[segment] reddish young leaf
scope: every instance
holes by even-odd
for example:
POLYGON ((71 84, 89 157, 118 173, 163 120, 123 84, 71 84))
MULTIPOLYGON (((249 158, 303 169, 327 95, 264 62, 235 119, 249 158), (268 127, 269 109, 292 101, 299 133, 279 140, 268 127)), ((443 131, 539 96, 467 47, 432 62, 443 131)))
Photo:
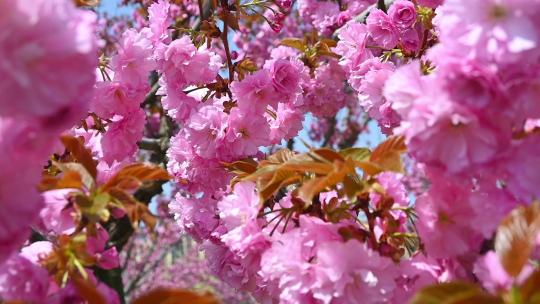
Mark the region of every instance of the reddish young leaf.
POLYGON ((495 243, 495 250, 499 257, 506 272, 512 276, 517 277, 529 259, 535 244, 536 237, 540 231, 540 202, 535 202, 529 206, 521 206, 513 210, 501 223, 498 228, 495 243))
POLYGON ((133 301, 132 304, 219 304, 218 300, 209 294, 201 294, 190 291, 182 290, 178 289, 162 288, 158 288, 146 294, 141 296, 133 301))
POLYGON ((63 144, 66 148, 73 156, 78 163, 82 164, 91 176, 96 180, 97 172, 97 167, 96 169, 97 163, 93 158, 91 153, 84 145, 84 141, 76 137, 69 135, 63 135, 60 139, 63 144))
POLYGON ((107 304, 105 297, 99 292, 94 284, 88 280, 81 277, 77 275, 72 277, 72 280, 78 293, 82 298, 86 300, 88 304, 107 304))
POLYGON ((44 175, 41 182, 38 186, 38 190, 42 192, 55 189, 68 189, 70 188, 82 190, 83 188, 83 184, 81 176, 78 172, 74 171, 67 171, 59 178, 48 175, 44 175))
POLYGON ((501 298, 486 294, 481 288, 473 284, 464 282, 452 282, 446 283, 432 285, 424 288, 414 296, 410 303, 411 304, 502 304, 503 302, 501 298))
POLYGON ((389 138, 378 146, 376 148, 371 154, 369 159, 369 163, 373 163, 368 166, 365 162, 359 162, 363 165, 359 166, 361 169, 367 168, 367 174, 372 175, 378 173, 377 170, 370 170, 373 169, 378 168, 382 171, 386 171, 403 172, 403 167, 401 159, 401 154, 406 151, 406 147, 403 136, 394 136, 389 138))
POLYGON ((138 188, 142 183, 149 181, 162 180, 166 180, 170 179, 170 177, 166 170, 160 167, 152 165, 139 163, 135 164, 129 165, 123 168, 112 177, 109 180, 102 188, 104 192, 114 187, 127 190, 134 189, 138 188))

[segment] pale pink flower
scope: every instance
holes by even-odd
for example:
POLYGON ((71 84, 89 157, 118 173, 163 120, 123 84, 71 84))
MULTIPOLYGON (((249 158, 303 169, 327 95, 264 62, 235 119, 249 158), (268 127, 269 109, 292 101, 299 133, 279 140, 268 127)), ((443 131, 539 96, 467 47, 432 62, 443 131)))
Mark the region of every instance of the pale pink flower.
POLYGON ((515 279, 506 272, 497 254, 493 251, 489 251, 483 256, 478 259, 474 265, 474 273, 478 278, 484 288, 494 293, 503 291, 508 291, 514 283, 521 284, 526 280, 529 275, 534 272, 534 268, 530 265, 526 265, 515 279))
POLYGON ((442 42, 451 42, 465 56, 504 63, 511 63, 520 60, 529 60, 540 56, 538 49, 539 35, 537 17, 540 8, 539 3, 522 0, 503 1, 499 0, 447 0, 437 10, 437 15, 434 21, 439 32, 439 36, 442 42))

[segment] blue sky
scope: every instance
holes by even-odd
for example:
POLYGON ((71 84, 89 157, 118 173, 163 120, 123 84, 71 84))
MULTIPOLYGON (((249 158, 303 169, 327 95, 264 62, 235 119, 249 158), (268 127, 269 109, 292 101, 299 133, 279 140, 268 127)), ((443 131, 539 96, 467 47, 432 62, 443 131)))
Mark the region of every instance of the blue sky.
POLYGON ((98 7, 98 11, 102 12, 106 12, 110 15, 116 16, 119 15, 130 15, 133 11, 134 7, 129 7, 123 6, 119 7, 120 0, 102 0, 100 6, 98 7))

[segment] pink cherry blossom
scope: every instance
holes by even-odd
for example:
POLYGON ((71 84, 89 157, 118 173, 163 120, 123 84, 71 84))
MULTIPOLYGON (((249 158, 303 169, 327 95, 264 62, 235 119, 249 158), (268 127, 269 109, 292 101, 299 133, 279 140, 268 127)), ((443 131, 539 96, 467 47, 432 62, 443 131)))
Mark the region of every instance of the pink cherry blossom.
POLYGON ((209 198, 198 199, 194 198, 185 198, 178 194, 177 194, 174 201, 172 201, 169 205, 170 212, 174 214, 176 219, 182 230, 194 237, 198 241, 202 241, 211 237, 211 233, 215 230, 219 222, 216 216, 216 201, 209 198))
POLYGON ((42 224, 46 229, 54 232, 57 234, 69 233, 73 231, 75 227, 73 217, 74 208, 67 207, 68 204, 69 194, 73 192, 73 189, 58 189, 56 190, 51 190, 43 193, 42 196, 45 204, 44 208, 40 212, 40 216, 42 224))
POLYGON ((299 85, 300 81, 300 75, 301 71, 297 63, 296 65, 286 60, 281 59, 277 59, 270 64, 269 72, 272 79, 272 84, 276 92, 281 95, 285 97, 285 100, 281 100, 284 102, 288 101, 296 96, 301 89, 299 85))
POLYGON ((221 64, 219 56, 213 53, 203 49, 199 50, 192 43, 188 36, 183 36, 182 38, 175 40, 168 45, 157 50, 158 65, 158 69, 163 75, 168 86, 172 89, 181 89, 186 86, 213 81, 221 64))
MULTIPOLYGON (((267 70, 263 69, 263 70, 258 71, 239 82, 234 83, 231 87, 231 90, 237 99, 239 109, 246 113, 249 111, 255 114, 260 114, 264 112, 268 105, 272 105, 276 109, 278 100, 275 86, 275 82, 267 70)), ((280 88, 281 91, 286 92, 285 88, 280 88)))
POLYGON ((46 298, 49 284, 49 279, 47 271, 23 257, 15 254, 0 267, 0 296, 3 300, 14 301, 42 302, 46 298))
MULTIPOLYGON (((97 44, 94 35, 94 26, 96 17, 93 12, 76 9, 72 1, 60 0, 38 0, 29 5, 26 1, 10 0, 2 4, 2 9, 10 12, 2 15, 0 25, 2 29, 0 36, 0 71, 3 75, 0 90, 3 96, 0 102, 0 116, 9 115, 28 118, 55 118, 73 107, 78 108, 86 106, 95 80, 94 71, 97 66, 96 48, 97 44)), ((76 122, 81 116, 61 123, 68 124, 76 122)))
POLYGON ((155 61, 152 56, 152 46, 149 33, 145 32, 138 32, 132 29, 125 32, 122 36, 121 45, 119 46, 118 53, 111 59, 111 65, 115 72, 114 79, 115 80, 128 84, 135 88, 148 86, 148 73, 154 69, 156 65, 155 61))
POLYGON ((397 27, 393 20, 385 13, 381 10, 375 9, 370 12, 370 14, 366 20, 367 28, 371 36, 377 45, 385 49, 392 49, 397 45, 399 37, 399 32, 397 27))
POLYGON ((243 156, 252 155, 257 152, 259 147, 267 145, 270 143, 269 135, 270 133, 270 128, 268 122, 264 117, 257 115, 250 115, 250 113, 244 113, 239 109, 237 108, 232 110, 228 120, 227 140, 232 153, 238 156, 243 156))
POLYGON ((101 141, 103 152, 103 159, 110 165, 115 161, 121 161, 129 157, 133 156, 137 149, 137 142, 142 138, 145 121, 145 113, 139 109, 137 111, 131 112, 128 116, 117 118, 109 126, 101 141))
POLYGON ((208 105, 202 107, 188 119, 186 131, 188 140, 192 143, 195 153, 204 158, 211 158, 216 157, 219 150, 225 137, 225 132, 227 117, 223 110, 213 105, 208 105))
POLYGON ((127 115, 132 112, 137 110, 144 99, 146 93, 142 91, 120 82, 97 82, 93 99, 90 105, 90 110, 104 119, 112 118, 115 114, 122 115, 127 115))
POLYGON ((406 0, 397 0, 393 2, 388 11, 388 14, 393 23, 399 28, 403 30, 412 27, 416 21, 417 15, 413 2, 406 0))

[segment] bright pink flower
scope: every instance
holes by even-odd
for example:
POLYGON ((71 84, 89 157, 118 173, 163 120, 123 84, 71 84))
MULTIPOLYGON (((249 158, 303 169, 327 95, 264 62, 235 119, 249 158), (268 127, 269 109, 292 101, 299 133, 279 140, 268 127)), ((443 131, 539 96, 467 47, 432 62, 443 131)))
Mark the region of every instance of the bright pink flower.
MULTIPOLYGON (((406 207, 409 205, 409 201, 407 197, 407 192, 404 185, 402 181, 404 177, 400 174, 398 174, 391 172, 384 172, 377 175, 377 182, 382 186, 385 191, 385 193, 393 199, 395 204, 402 207, 406 207)), ((373 192, 369 194, 371 199, 376 205, 380 200, 380 194, 373 192)))
POLYGON ((537 198, 540 197, 540 188, 537 186, 540 181, 540 172, 537 167, 530 164, 537 164, 540 158, 540 142, 538 136, 532 136, 524 140, 516 142, 513 142, 509 155, 510 156, 502 165, 502 171, 507 188, 514 196, 523 202, 528 203, 537 198))
POLYGON ((381 303, 391 294, 396 287, 394 279, 397 275, 397 270, 390 259, 382 257, 377 253, 368 248, 366 244, 363 244, 356 240, 351 240, 346 242, 338 241, 327 242, 319 245, 316 256, 318 283, 313 291, 315 299, 316 298, 324 303, 359 303, 358 299, 363 299, 361 303, 381 303))
POLYGON ((190 117, 187 123, 186 134, 188 139, 193 146, 195 153, 204 158, 213 158, 219 156, 218 150, 224 139, 227 117, 223 110, 213 105, 208 105, 202 107, 190 117))
POLYGON ((475 212, 468 203, 467 198, 467 188, 452 183, 441 176, 435 182, 427 193, 419 197, 416 201, 415 206, 418 216, 416 227, 425 247, 428 256, 434 258, 448 258, 457 256, 472 251, 478 250, 481 243, 482 238, 479 234, 474 232, 473 228, 470 224, 475 212))
POLYGON ((210 268, 213 273, 221 279, 229 283, 232 287, 240 289, 241 288, 245 288, 250 286, 254 286, 255 282, 253 277, 250 277, 250 273, 248 272, 247 267, 253 267, 253 264, 244 264, 249 261, 240 259, 239 257, 235 255, 225 246, 221 244, 216 244, 206 240, 201 247, 204 251, 210 268))
POLYGON ((181 90, 172 89, 168 88, 158 92, 165 95, 161 99, 163 107, 167 112, 168 115, 173 118, 176 122, 180 123, 184 123, 191 115, 196 109, 200 102, 195 98, 182 92, 181 90))
POLYGON ((73 111, 73 107, 80 108, 77 117, 71 117, 69 121, 59 121, 64 127, 75 123, 84 113, 84 109, 89 99, 95 79, 94 71, 97 66, 96 49, 97 45, 94 33, 95 14, 89 11, 76 9, 72 1, 62 0, 37 0, 30 3, 18 0, 7 0, 2 5, 2 9, 10 12, 4 13, 0 19, 0 72, 3 76, 0 85, 2 96, 0 100, 0 115, 10 115, 28 118, 46 118, 63 119, 58 116, 68 111, 73 111))
POLYGON ((319 246, 325 242, 336 241, 341 241, 341 238, 337 232, 337 227, 332 224, 324 222, 317 218, 306 216, 300 216, 300 227, 279 235, 279 241, 273 242, 271 247, 262 255, 260 275, 271 284, 279 286, 276 297, 279 297, 280 303, 316 303, 315 292, 318 292, 314 287, 321 286, 319 276, 316 271, 317 267, 317 251, 319 246))
POLYGON ((145 114, 143 110, 139 109, 138 110, 116 120, 109 124, 107 131, 102 138, 101 142, 103 150, 103 159, 110 165, 112 165, 114 161, 121 161, 134 155, 137 149, 137 142, 142 139, 145 122, 145 114))
POLYGON ((458 49, 463 56, 504 63, 511 63, 521 59, 529 61, 540 56, 538 49, 539 37, 537 18, 538 11, 540 7, 540 3, 521 0, 506 1, 494 0, 447 0, 438 8, 436 17, 434 21, 438 28, 440 40, 446 44, 452 43, 455 49, 458 49))
POLYGON ((406 0, 397 0, 393 2, 388 11, 388 14, 393 23, 400 29, 404 30, 412 27, 416 21, 417 15, 413 2, 406 0))
POLYGON ((170 174, 174 176, 179 186, 192 193, 203 192, 212 195, 217 189, 225 189, 230 177, 223 167, 222 163, 217 159, 205 159, 197 155, 193 150, 193 146, 180 133, 171 139, 171 145, 167 152, 168 159, 167 168, 170 174))
POLYGON ((403 51, 409 54, 413 54, 417 52, 420 46, 420 38, 417 30, 413 28, 410 28, 400 33, 400 43, 403 51))
POLYGON ((445 1, 443 0, 418 0, 418 4, 422 6, 433 8, 435 8, 440 5, 445 1))
POLYGON ((135 88, 144 88, 149 86, 148 81, 149 72, 155 69, 156 65, 155 61, 153 58, 153 50, 149 32, 138 32, 132 29, 129 29, 123 33, 121 42, 116 55, 111 58, 111 66, 115 72, 113 79, 130 85, 135 88))
MULTIPOLYGON (((489 107, 498 108, 508 106, 509 103, 508 98, 504 92, 502 83, 494 69, 482 64, 481 62, 470 60, 463 60, 463 58, 446 56, 445 61, 438 66, 437 74, 440 78, 443 86, 449 93, 451 101, 464 105, 473 110, 489 111, 489 107)), ((493 113, 494 117, 497 114, 493 113)))
POLYGON ((182 89, 188 85, 193 85, 211 82, 214 80, 221 65, 221 58, 215 54, 204 49, 198 50, 193 44, 188 36, 184 36, 179 39, 173 41, 169 45, 157 50, 157 56, 159 60, 158 70, 163 73, 165 81, 170 89, 182 89))
POLYGON ((483 122, 481 118, 469 112, 452 107, 444 109, 444 104, 434 102, 432 105, 440 109, 426 109, 424 105, 418 105, 418 111, 413 111, 409 118, 412 127, 406 135, 411 153, 419 160, 428 164, 442 167, 451 172, 456 173, 474 165, 482 165, 494 160, 499 149, 508 142, 508 135, 502 133, 497 129, 483 122), (437 113, 432 110, 441 111, 437 113))
POLYGON ((90 111, 94 112, 101 118, 108 119, 114 116, 115 114, 120 115, 127 115, 127 114, 137 110, 144 99, 146 92, 135 88, 135 89, 124 83, 114 81, 112 82, 104 81, 106 82, 98 82, 95 89, 94 96, 90 105, 90 111))
POLYGON ((386 81, 384 89, 383 89, 385 98, 392 104, 392 108, 396 110, 401 116, 405 118, 411 110, 414 103, 417 99, 421 97, 430 86, 422 76, 420 72, 420 66, 418 61, 414 61, 397 69, 393 75, 386 81))
POLYGON ((247 223, 247 222, 256 220, 260 207, 260 200, 255 188, 255 184, 251 182, 241 182, 236 184, 235 184, 233 192, 222 199, 218 204, 219 214, 220 218, 226 227, 231 230, 247 223))
POLYGON ((0 118, 0 149, 3 153, 0 162, 0 207, 4 210, 0 214, 0 259, 0 264, 23 243, 30 233, 30 225, 35 223, 42 205, 42 201, 36 188, 40 180, 43 166, 43 161, 54 149, 55 145, 53 139, 56 135, 45 132, 20 120, 0 118))
POLYGON ((318 117, 332 116, 344 106, 355 101, 346 90, 344 84, 346 77, 345 71, 341 67, 335 60, 330 60, 327 64, 321 65, 315 72, 315 78, 307 80, 304 84, 304 97, 302 100, 301 108, 307 112, 311 112, 318 117))
POLYGON ((266 237, 262 232, 262 228, 259 222, 258 217, 260 206, 260 201, 258 193, 256 191, 255 184, 251 182, 241 182, 234 185, 234 189, 232 193, 224 197, 218 203, 219 216, 224 227, 228 230, 225 234, 221 235, 220 239, 236 254, 243 259, 249 259, 254 261, 258 261, 261 255, 269 246, 269 242, 266 237))
MULTIPOLYGON (((390 105, 385 107, 386 101, 383 96, 383 89, 386 82, 393 73, 395 68, 392 63, 383 63, 376 57, 367 60, 358 66, 358 68, 350 73, 349 82, 354 89, 359 93, 360 104, 370 116, 378 121, 389 121, 392 119, 387 119, 389 115, 388 114, 392 115, 392 111, 384 111, 388 108, 390 110, 390 105)), ((397 121, 386 127, 395 127, 399 121, 397 121)))
POLYGON ((227 134, 228 144, 233 155, 239 157, 251 155, 257 153, 259 147, 268 145, 270 142, 269 133, 270 135, 270 130, 268 122, 264 116, 260 115, 254 115, 250 113, 243 113, 239 108, 233 108, 229 116, 227 134))
POLYGON ((295 108, 290 105, 282 103, 279 103, 276 113, 277 119, 270 119, 270 138, 273 143, 279 143, 283 140, 288 140, 296 137, 302 128, 302 122, 304 119, 304 114, 299 109, 295 108))
POLYGON ((168 28, 171 22, 169 15, 169 10, 171 6, 170 2, 163 0, 154 3, 148 8, 149 26, 152 31, 153 35, 153 39, 154 43, 160 41, 166 40, 168 37, 168 28))
POLYGON ((114 246, 107 248, 107 243, 109 240, 109 235, 107 231, 102 226, 98 226, 96 236, 89 236, 86 242, 86 249, 89 254, 93 256, 96 260, 97 265, 101 268, 107 270, 119 267, 119 259, 117 250, 114 246))
POLYGON ((209 238, 218 225, 219 221, 216 216, 217 212, 216 207, 216 201, 213 199, 205 197, 201 199, 183 197, 178 193, 169 205, 170 212, 175 215, 175 219, 178 223, 183 231, 187 233, 199 242, 209 238))
POLYGON ((366 47, 366 43, 368 38, 369 33, 366 25, 352 21, 344 26, 340 31, 338 36, 339 40, 335 49, 336 53, 342 56, 340 64, 344 66, 347 71, 353 70, 364 61, 374 56, 366 47))
POLYGON ((36 303, 43 303, 43 300, 46 298, 49 284, 49 277, 48 272, 44 269, 25 258, 19 255, 12 255, 0 268, 0 298, 7 301, 25 301, 36 303))
POLYGON ((286 100, 279 100, 283 102, 289 101, 292 97, 293 98, 298 94, 301 89, 299 85, 300 79, 300 71, 298 66, 291 63, 290 61, 282 59, 278 59, 273 61, 269 68, 269 72, 272 80, 272 84, 276 92, 281 95, 285 97, 286 100))
POLYGON ((277 109, 278 100, 274 82, 271 76, 267 70, 263 69, 248 76, 239 82, 234 82, 231 86, 231 90, 237 100, 238 106, 244 113, 250 112, 256 115, 263 114, 268 105, 270 105, 277 109))
POLYGON ((385 49, 390 49, 394 48, 397 44, 399 39, 399 32, 396 26, 389 16, 381 10, 377 9, 373 9, 370 13, 366 20, 367 28, 370 35, 373 39, 377 45, 385 49))

